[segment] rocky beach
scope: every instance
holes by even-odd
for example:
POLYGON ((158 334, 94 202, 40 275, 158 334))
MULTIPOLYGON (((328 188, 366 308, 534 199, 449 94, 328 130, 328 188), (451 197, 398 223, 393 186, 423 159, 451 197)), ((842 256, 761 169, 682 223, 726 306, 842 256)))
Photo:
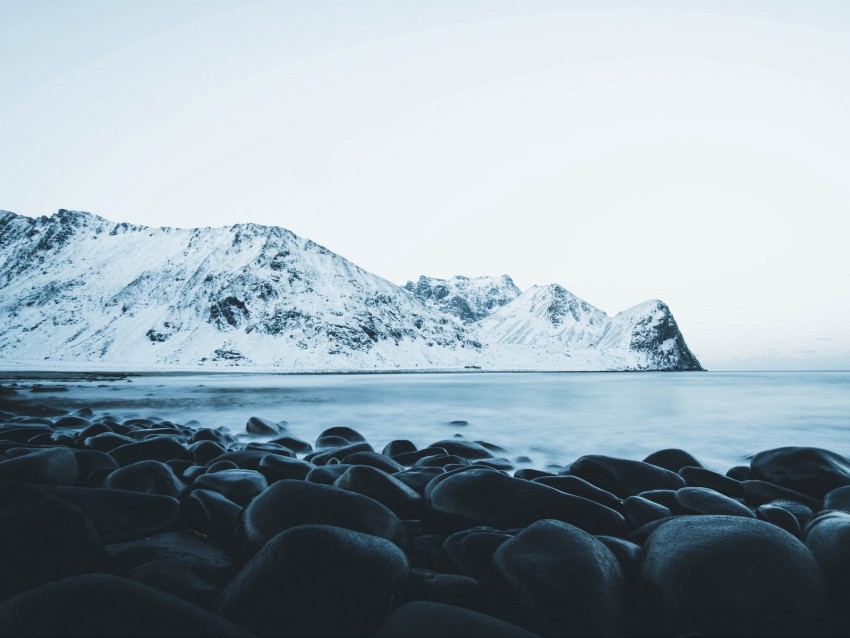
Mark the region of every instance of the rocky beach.
POLYGON ((284 424, 247 414, 243 431, 140 418, 123 419, 86 408, 71 409, 5 388, 0 409, 0 528, 3 571, 0 577, 0 635, 345 636, 843 635, 850 620, 845 602, 850 586, 850 462, 840 454, 812 446, 767 449, 722 474, 706 468, 686 450, 664 449, 638 460, 585 454, 558 470, 524 468, 508 449, 456 433, 419 448, 400 435, 379 450, 351 427, 331 427, 309 442, 292 435, 284 424))

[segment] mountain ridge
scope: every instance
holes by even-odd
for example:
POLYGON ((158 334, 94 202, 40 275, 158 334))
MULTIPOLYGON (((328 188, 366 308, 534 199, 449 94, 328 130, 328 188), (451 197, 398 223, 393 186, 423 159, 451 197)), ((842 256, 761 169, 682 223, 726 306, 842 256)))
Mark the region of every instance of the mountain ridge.
POLYGON ((0 310, 8 318, 0 332, 0 361, 32 360, 66 362, 217 367, 272 368, 284 371, 325 370, 461 369, 696 370, 702 367, 687 347, 669 308, 661 302, 649 302, 642 314, 634 307, 611 317, 556 284, 542 289, 553 293, 544 299, 537 287, 521 292, 509 277, 455 277, 448 281, 424 276, 401 287, 367 271, 324 247, 281 227, 249 223, 190 229, 117 223, 89 213, 60 209, 55 215, 32 218, 0 210, 0 310), (529 298, 547 306, 542 316, 529 298))

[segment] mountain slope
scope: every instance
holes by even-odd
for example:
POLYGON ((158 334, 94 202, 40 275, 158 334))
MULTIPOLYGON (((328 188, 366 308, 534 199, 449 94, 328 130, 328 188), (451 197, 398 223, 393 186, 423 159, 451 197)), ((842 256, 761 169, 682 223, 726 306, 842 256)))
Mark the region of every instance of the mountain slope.
POLYGON ((474 366, 489 369, 700 369, 664 304, 641 306, 611 318, 557 286, 532 289, 521 294, 509 277, 436 279, 424 278, 404 289, 367 272, 338 255, 283 228, 244 224, 221 228, 179 229, 117 224, 87 213, 61 210, 53 216, 34 219, 0 211, 0 361, 101 363, 119 367, 180 366, 234 366, 291 370, 455 369, 474 366))

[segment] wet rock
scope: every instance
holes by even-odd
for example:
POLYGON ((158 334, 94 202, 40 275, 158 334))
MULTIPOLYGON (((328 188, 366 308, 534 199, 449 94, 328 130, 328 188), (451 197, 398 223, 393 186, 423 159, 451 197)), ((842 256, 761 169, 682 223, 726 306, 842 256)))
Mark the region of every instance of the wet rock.
POLYGON ((538 635, 523 628, 486 614, 457 606, 431 601, 417 600, 406 603, 395 610, 386 620, 375 636, 382 637, 407 636, 421 638, 431 637, 435 638, 463 636, 470 638, 532 638, 538 635))
POLYGON ((105 469, 109 472, 119 467, 116 461, 110 456, 107 453, 95 450, 90 450, 74 449, 73 453, 77 461, 78 469, 78 483, 85 485, 89 485, 88 479, 92 472, 98 469, 105 469))
POLYGON ((253 500, 244 513, 242 521, 241 538, 247 554, 255 553, 271 538, 284 530, 301 525, 332 525, 384 538, 403 547, 407 545, 407 532, 401 520, 385 506, 363 495, 333 487, 304 481, 284 480, 275 483, 253 500))
POLYGON ((95 436, 99 434, 108 433, 113 433, 113 430, 106 424, 102 422, 96 422, 82 429, 78 434, 78 439, 81 441, 86 438, 95 436))
POLYGON ((593 484, 622 498, 638 494, 644 491, 659 489, 678 489, 685 486, 685 482, 678 474, 654 465, 647 463, 598 455, 586 455, 577 460, 569 467, 569 473, 580 477, 593 484))
POLYGON ((415 491, 422 496, 424 496, 426 485, 435 477, 445 473, 445 469, 438 467, 431 467, 407 469, 392 475, 397 479, 415 491))
POLYGON ((56 486, 51 486, 46 488, 53 494, 79 507, 89 518, 103 541, 107 543, 142 537, 165 529, 176 519, 180 506, 176 499, 166 496, 139 493, 125 490, 56 486))
POLYGON ((480 608, 484 605, 482 587, 476 579, 456 574, 446 574, 426 569, 414 568, 411 573, 406 589, 400 601, 396 601, 396 605, 404 604, 405 602, 419 600, 436 602, 468 608, 480 608))
POLYGON ((341 462, 345 457, 358 452, 375 452, 370 444, 365 442, 351 444, 340 448, 335 448, 325 451, 305 456, 305 459, 319 466, 327 464, 334 458, 341 462))
POLYGON ((289 458, 277 455, 268 455, 262 459, 258 465, 258 471, 263 474, 270 485, 276 481, 288 479, 299 480, 305 479, 311 470, 315 469, 314 464, 295 458, 289 458))
POLYGON ((623 500, 613 494, 594 485, 577 476, 567 475, 545 475, 541 477, 533 478, 534 482, 551 487, 560 491, 592 500, 622 513, 623 504, 623 500))
MULTIPOLYGON (((0 481, 25 481, 38 484, 69 485, 76 483, 78 476, 78 465, 75 455, 69 449, 62 447, 25 450, 20 455, 0 461, 0 481)), ((6 451, 7 456, 12 456, 17 448, 12 448, 6 451)))
POLYGON ((187 496, 180 510, 179 518, 176 524, 180 529, 195 531, 215 539, 225 539, 229 537, 235 528, 243 511, 241 507, 218 492, 202 489, 193 489, 191 493, 187 496))
POLYGON ((801 527, 796 517, 789 511, 781 507, 770 504, 765 504, 757 507, 755 511, 756 517, 760 519, 775 525, 797 537, 801 536, 801 527))
POLYGON ((420 459, 415 463, 413 467, 441 467, 445 468, 450 465, 463 466, 470 465, 470 462, 463 458, 455 455, 445 454, 447 455, 438 455, 428 456, 420 459))
MULTIPOLYGON (((228 460, 223 460, 219 461, 215 461, 209 464, 207 468, 205 473, 213 473, 220 472, 226 470, 240 470, 239 466, 232 461, 228 460)), ((244 470, 247 471, 254 471, 252 470, 244 470)))
POLYGON ((249 632, 199 607, 129 579, 111 575, 98 573, 70 577, 32 589, 0 603, 0 636, 221 636, 250 636, 249 632))
POLYGON ((112 432, 107 432, 87 437, 82 440, 82 447, 105 452, 109 452, 119 447, 130 444, 135 443, 135 440, 127 436, 112 432))
POLYGON ((329 485, 333 485, 340 476, 352 466, 345 464, 337 464, 339 463, 312 468, 304 480, 308 482, 329 485))
POLYGON ((850 460, 843 456, 825 449, 812 447, 783 447, 760 452, 753 457, 750 466, 756 477, 809 495, 819 499, 831 490, 840 487, 850 485, 850 460))
POLYGON ((392 440, 386 444, 381 453, 389 457, 393 457, 400 454, 415 452, 417 449, 416 445, 411 441, 404 439, 395 439, 397 440, 392 440))
POLYGON ((642 461, 678 474, 683 467, 690 466, 699 468, 703 467, 691 454, 684 450, 673 448, 653 452, 642 461))
POLYGON ((318 443, 318 441, 326 437, 337 437, 343 439, 349 444, 363 442, 367 441, 362 434, 349 427, 343 426, 339 426, 329 428, 321 432, 317 440, 317 447, 321 447, 318 443))
POLYGON ((114 470, 108 475, 103 483, 104 488, 124 490, 148 494, 157 494, 178 499, 186 487, 168 465, 158 461, 139 461, 114 470))
POLYGON ((89 519, 79 508, 33 485, 3 481, 0 486, 0 600, 41 584, 76 574, 99 571, 105 567, 107 555, 103 542, 89 519))
POLYGON ((392 456, 393 460, 404 466, 411 466, 421 459, 432 456, 449 455, 445 448, 441 447, 427 447, 420 450, 404 453, 396 454, 392 456))
POLYGON ((549 518, 568 522, 592 533, 617 534, 624 529, 624 520, 620 514, 593 501, 561 492, 546 486, 506 476, 496 471, 476 468, 452 475, 443 480, 431 491, 429 499, 432 510, 441 516, 448 525, 465 528, 480 525, 503 528, 523 527, 539 520, 549 518))
POLYGON ((679 490, 675 493, 676 501, 685 513, 694 514, 730 515, 751 518, 755 517, 754 513, 744 505, 711 489, 698 487, 686 487, 679 490))
POLYGON ((457 532, 447 537, 442 546, 442 552, 453 572, 473 578, 479 581, 486 581, 489 577, 491 559, 496 550, 505 542, 510 539, 512 535, 493 528, 483 527, 477 527, 457 532))
POLYGON ((263 451, 289 457, 295 457, 294 451, 282 445, 270 442, 249 442, 244 449, 247 450, 252 450, 263 451))
POLYGON ((420 518, 424 509, 424 498, 411 488, 391 475, 375 467, 366 465, 352 465, 333 483, 335 487, 364 495, 384 505, 402 519, 411 519, 420 518))
POLYGON ((240 506, 245 506, 269 486, 265 478, 259 471, 236 469, 228 469, 212 473, 208 472, 197 478, 194 484, 194 488, 208 490, 219 493, 240 506))
POLYGON ((710 489, 732 498, 737 498, 742 496, 742 491, 741 482, 723 475, 704 468, 687 466, 680 469, 679 473, 686 482, 687 486, 692 487, 702 487, 710 489))
POLYGON ((290 436, 280 436, 269 441, 269 443, 280 445, 296 453, 308 453, 313 451, 313 448, 311 444, 296 437, 290 436))
POLYGON ((404 470, 403 466, 386 456, 372 452, 368 452, 364 451, 351 454, 340 460, 343 464, 370 466, 391 474, 404 470))
POLYGON ((167 437, 159 437, 114 448, 108 453, 122 466, 145 460, 155 460, 164 462, 173 459, 191 460, 191 457, 185 447, 173 438, 167 437))
POLYGON ((521 468, 514 473, 514 477, 526 480, 535 480, 539 478, 550 477, 554 477, 558 475, 548 472, 531 468, 521 468))
POLYGON ((675 490, 649 490, 638 494, 640 497, 662 505, 675 514, 679 512, 679 506, 675 496, 676 492, 675 490))
POLYGON ((837 635, 845 634, 850 618, 850 610, 847 605, 848 596, 850 596, 850 516, 841 512, 831 512, 818 516, 805 531, 805 544, 813 554, 822 568, 828 586, 831 615, 837 635))
POLYGON ((281 433, 282 430, 278 424, 266 419, 260 417, 252 416, 247 421, 245 429, 248 434, 259 436, 275 436, 281 433))
POLYGON ((773 501, 782 499, 795 501, 801 503, 814 510, 819 510, 821 505, 819 500, 805 494, 761 480, 746 480, 741 482, 743 496, 746 502, 751 505, 756 506, 773 501))
POLYGON ((224 448, 226 448, 228 444, 235 441, 234 437, 221 429, 200 428, 194 431, 187 442, 191 445, 203 441, 209 441, 214 442, 224 448))
POLYGON ((672 516, 672 512, 665 506, 647 499, 640 496, 629 496, 623 503, 623 507, 627 524, 633 528, 638 528, 650 522, 665 518, 672 516))
POLYGON ((671 520, 658 527, 647 540, 643 548, 642 578, 657 596, 659 624, 652 633, 701 633, 711 635, 808 635, 821 633, 824 629, 826 588, 820 568, 812 553, 798 540, 780 528, 759 520, 734 516, 685 516, 671 520))
POLYGON ((499 470, 502 471, 511 471, 515 469, 514 464, 508 459, 500 457, 488 459, 481 459, 473 461, 472 464, 499 470))
POLYGON ((257 470, 263 458, 271 454, 287 458, 294 458, 294 454, 288 451, 279 451, 271 452, 264 450, 252 450, 244 449, 240 450, 229 451, 222 455, 213 459, 210 463, 221 461, 233 461, 240 469, 257 470))
POLYGON ((752 480, 756 478, 749 466, 735 466, 726 471, 726 476, 740 482, 747 480, 752 480))
POLYGON ((125 573, 125 577, 196 605, 205 609, 211 608, 223 589, 225 583, 221 582, 217 572, 207 567, 196 565, 188 565, 183 561, 175 559, 160 559, 142 564, 125 573))
POLYGON ((536 522, 499 547, 492 558, 494 584, 505 618, 544 635, 578 636, 619 634, 622 630, 625 579, 618 560, 604 544, 589 534, 573 526, 558 521, 546 520, 536 522))
POLYGON ((222 616, 262 636, 362 636, 374 634, 390 610, 393 600, 403 592, 411 570, 407 558, 398 547, 382 538, 327 525, 303 525, 280 533, 270 540, 234 578, 221 595, 217 607, 222 616))
POLYGON ((431 444, 429 447, 445 449, 448 454, 460 457, 470 461, 481 459, 488 459, 493 457, 492 452, 482 445, 474 442, 456 439, 446 439, 431 444))
POLYGON ((835 510, 850 513, 850 486, 846 486, 833 489, 825 495, 823 505, 823 510, 835 510))
POLYGON ((815 515, 813 509, 802 503, 793 500, 783 499, 779 499, 769 502, 770 505, 781 507, 792 514, 796 518, 801 529, 805 527, 815 515))
POLYGON ((347 446, 350 443, 345 439, 338 436, 326 436, 318 438, 315 445, 315 449, 318 451, 325 449, 333 449, 347 446))

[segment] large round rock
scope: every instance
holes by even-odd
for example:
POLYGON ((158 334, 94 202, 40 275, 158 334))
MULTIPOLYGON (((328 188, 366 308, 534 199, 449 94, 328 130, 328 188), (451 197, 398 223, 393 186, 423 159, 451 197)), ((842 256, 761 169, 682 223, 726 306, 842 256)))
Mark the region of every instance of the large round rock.
POLYGON ((699 633, 711 635, 808 635, 821 633, 824 629, 826 589, 822 572, 811 552, 797 539, 785 531, 764 521, 734 516, 680 516, 659 526, 644 543, 641 576, 646 584, 657 596, 659 626, 652 633, 699 633))
POLYGON ((575 525, 592 533, 616 535, 624 530, 624 520, 621 514, 591 500, 561 492, 556 489, 521 479, 512 478, 494 470, 472 469, 449 476, 434 487, 429 496, 431 508, 457 529, 483 525, 499 528, 522 527, 541 519, 556 519, 575 525))
POLYGON ((381 538, 331 526, 305 525, 282 532, 274 538, 235 576, 219 598, 218 609, 222 616, 263 636, 362 636, 374 634, 390 610, 394 598, 402 593, 410 572, 407 557, 397 546, 381 538))
POLYGON ((403 546, 407 543, 407 532, 401 520, 385 506, 363 495, 326 485, 294 480, 282 480, 273 484, 252 501, 244 513, 242 524, 242 537, 245 553, 249 555, 255 553, 269 540, 280 532, 299 525, 316 524, 332 525, 381 537, 403 546))
POLYGON ((838 487, 850 485, 850 459, 829 450, 812 447, 783 447, 760 452, 753 457, 750 466, 756 477, 820 498, 829 491, 838 487))
POLYGON ((606 546, 594 537, 571 525, 552 520, 544 520, 533 524, 497 549, 491 561, 494 579, 502 609, 507 619, 544 635, 571 636, 614 635, 622 632, 622 614, 624 602, 624 576, 618 560, 606 546))

